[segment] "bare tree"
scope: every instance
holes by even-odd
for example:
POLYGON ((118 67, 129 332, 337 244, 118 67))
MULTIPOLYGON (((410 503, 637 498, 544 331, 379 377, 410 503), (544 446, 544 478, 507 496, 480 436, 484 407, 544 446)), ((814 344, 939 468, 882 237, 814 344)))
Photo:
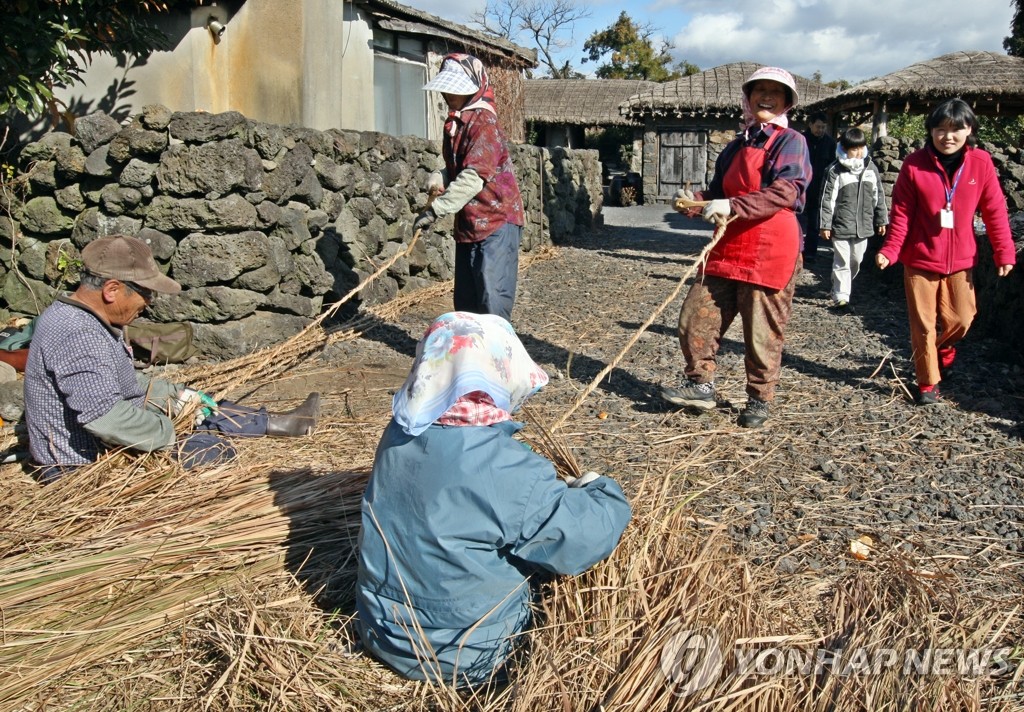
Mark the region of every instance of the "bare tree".
POLYGON ((590 10, 577 4, 572 0, 488 0, 483 10, 473 14, 471 22, 486 31, 511 40, 530 43, 537 50, 539 62, 552 78, 571 78, 580 76, 568 61, 560 62, 557 56, 560 52, 572 46, 572 32, 576 22, 590 16, 590 10))
POLYGON ((482 10, 474 12, 470 18, 470 22, 488 33, 511 40, 515 39, 518 33, 518 12, 523 0, 487 0, 482 10))

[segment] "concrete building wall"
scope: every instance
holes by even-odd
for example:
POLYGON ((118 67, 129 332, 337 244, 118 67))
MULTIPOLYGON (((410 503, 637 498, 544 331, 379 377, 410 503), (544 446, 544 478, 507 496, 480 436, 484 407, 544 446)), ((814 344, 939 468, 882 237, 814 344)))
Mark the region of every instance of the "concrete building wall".
POLYGON ((98 55, 83 75, 84 83, 57 93, 74 115, 83 116, 100 109, 120 120, 150 104, 161 104, 175 111, 203 111, 214 113, 235 110, 257 120, 281 124, 296 124, 320 130, 332 128, 371 130, 374 124, 372 31, 368 22, 352 4, 326 0, 247 0, 233 15, 218 7, 202 7, 170 17, 160 17, 161 28, 171 36, 172 49, 153 53, 145 63, 121 66, 110 56, 98 55), (218 43, 206 28, 211 15, 216 17, 226 28, 218 43))
POLYGON ((354 5, 334 0, 318 0, 306 3, 307 15, 304 19, 304 66, 316 69, 306 72, 302 78, 302 125, 320 130, 336 128, 366 131, 374 129, 374 69, 371 25, 354 5))
POLYGON ((147 104, 163 104, 177 110, 198 110, 217 112, 228 109, 227 81, 229 33, 225 33, 220 44, 215 44, 205 26, 210 14, 226 15, 215 8, 198 8, 190 13, 156 18, 160 28, 170 36, 172 50, 154 52, 143 64, 129 58, 123 65, 110 55, 97 54, 83 73, 83 82, 66 89, 57 90, 58 97, 67 104, 72 113, 79 116, 101 110, 117 118, 123 118, 147 104))
POLYGON ((292 123, 301 121, 301 89, 304 71, 303 60, 303 0, 249 0, 230 21, 222 44, 229 49, 230 81, 231 93, 229 109, 238 111, 257 120, 273 123, 292 123))

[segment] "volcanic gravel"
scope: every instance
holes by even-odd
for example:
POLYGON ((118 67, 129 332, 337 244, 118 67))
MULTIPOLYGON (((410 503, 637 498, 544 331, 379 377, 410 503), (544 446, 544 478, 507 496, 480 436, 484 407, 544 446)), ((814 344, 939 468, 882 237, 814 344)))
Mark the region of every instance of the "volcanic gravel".
MULTIPOLYGON (((742 339, 738 318, 722 343, 717 381, 719 408, 698 415, 661 402, 659 388, 682 379, 682 361, 675 330, 684 289, 559 431, 583 468, 609 473, 634 490, 642 479, 666 478, 702 521, 723 522, 749 560, 786 574, 849 566, 848 541, 867 533, 882 547, 898 547, 948 562, 973 573, 999 568, 1020 571, 1019 565, 1002 566, 1024 551, 1024 387, 1020 355, 998 341, 973 332, 961 343, 953 377, 943 384, 944 403, 927 407, 914 406, 906 390, 915 388, 901 276, 896 268, 882 273, 870 265, 854 282, 850 309, 839 313, 829 309, 831 251, 826 245, 800 275, 786 341, 781 382, 765 429, 739 429, 735 420, 745 401, 742 339)), ((550 424, 563 414, 675 287, 711 234, 710 226, 658 206, 604 209, 605 225, 559 248, 555 258, 535 262, 521 275, 513 322, 528 350, 553 379, 529 404, 550 424)), ((373 363, 393 374, 406 372, 419 336, 432 317, 449 309, 450 295, 411 308, 397 322, 372 329, 364 338, 328 349, 325 358, 373 363)))

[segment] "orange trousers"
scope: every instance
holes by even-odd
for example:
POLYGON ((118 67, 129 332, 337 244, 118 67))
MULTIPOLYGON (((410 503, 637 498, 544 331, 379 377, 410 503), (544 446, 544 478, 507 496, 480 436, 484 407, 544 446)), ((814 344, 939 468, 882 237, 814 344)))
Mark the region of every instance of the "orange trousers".
POLYGON ((915 374, 919 386, 935 385, 941 380, 938 353, 939 349, 951 347, 964 337, 970 327, 977 312, 972 269, 963 270, 947 276, 904 266, 904 283, 907 302, 915 374))

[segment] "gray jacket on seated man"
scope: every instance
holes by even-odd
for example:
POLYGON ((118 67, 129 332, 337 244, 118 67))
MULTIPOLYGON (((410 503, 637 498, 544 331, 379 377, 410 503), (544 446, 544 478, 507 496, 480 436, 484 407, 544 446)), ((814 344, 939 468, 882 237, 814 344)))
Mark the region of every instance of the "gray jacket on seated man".
MULTIPOLYGON (((25 372, 25 413, 32 459, 41 469, 39 476, 44 482, 56 479, 71 469, 90 463, 107 447, 125 447, 144 452, 169 449, 177 443, 172 418, 193 403, 204 416, 198 429, 232 435, 302 436, 313 431, 319 411, 319 393, 313 393, 295 410, 277 414, 225 402, 218 404, 202 392, 136 372, 122 328, 136 319, 158 294, 178 294, 182 287, 160 271, 148 246, 138 238, 116 235, 96 239, 83 249, 81 283, 74 293, 60 297, 39 316, 30 346, 25 372)), ((216 448, 219 437, 211 433, 182 442, 183 463, 188 466, 229 456, 234 453, 228 444, 216 448), (198 446, 218 457, 199 454, 198 446)))

